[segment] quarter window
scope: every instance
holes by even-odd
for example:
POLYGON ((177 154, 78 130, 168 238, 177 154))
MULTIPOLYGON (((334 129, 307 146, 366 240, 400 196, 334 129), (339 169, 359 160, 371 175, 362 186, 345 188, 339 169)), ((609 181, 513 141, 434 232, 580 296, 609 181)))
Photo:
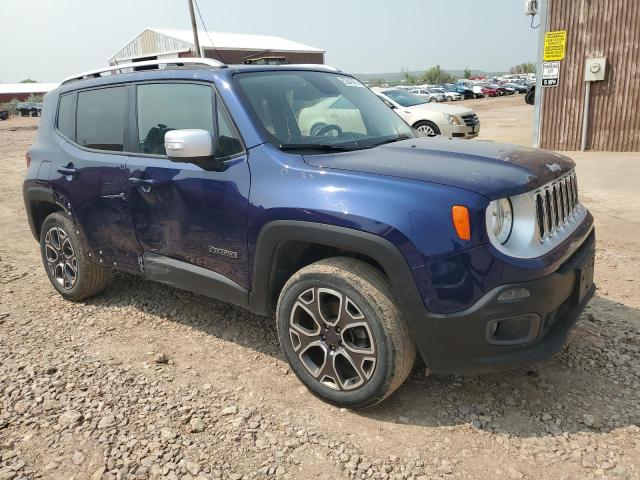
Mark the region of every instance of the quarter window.
POLYGON ((59 104, 57 123, 57 128, 65 137, 74 142, 76 141, 76 122, 75 99, 75 94, 69 94, 61 96, 59 104))
POLYGON ((123 86, 106 88, 79 92, 77 108, 77 143, 88 148, 111 151, 124 151, 124 130, 123 126, 126 101, 126 92, 123 86))
POLYGON ((216 107, 217 105, 217 126, 218 130, 216 134, 215 150, 214 157, 222 159, 231 157, 244 151, 240 137, 234 126, 229 114, 219 98, 217 98, 216 107))

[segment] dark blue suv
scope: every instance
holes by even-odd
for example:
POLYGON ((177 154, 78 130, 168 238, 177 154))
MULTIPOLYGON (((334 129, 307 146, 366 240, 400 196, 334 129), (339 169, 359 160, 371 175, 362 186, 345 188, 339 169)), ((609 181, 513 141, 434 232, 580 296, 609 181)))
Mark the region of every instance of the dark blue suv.
POLYGON ((54 288, 66 298, 77 302, 103 290, 115 269, 236 304, 260 315, 275 315, 280 343, 293 371, 314 394, 337 405, 361 409, 382 401, 403 383, 413 366, 417 350, 432 373, 463 373, 508 368, 544 359, 561 349, 568 331, 594 293, 593 274, 595 239, 592 216, 579 202, 573 161, 555 153, 488 142, 422 138, 379 98, 353 77, 325 66, 226 66, 212 61, 183 59, 115 67, 72 77, 46 96, 37 140, 27 154, 30 165, 24 185, 24 198, 33 235, 39 240, 44 266, 54 288))

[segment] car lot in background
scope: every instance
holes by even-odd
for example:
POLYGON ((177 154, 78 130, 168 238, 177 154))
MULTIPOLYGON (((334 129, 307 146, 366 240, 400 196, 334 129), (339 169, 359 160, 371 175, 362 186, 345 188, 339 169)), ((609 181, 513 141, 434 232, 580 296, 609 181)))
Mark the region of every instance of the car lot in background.
POLYGON ((416 88, 414 89, 408 90, 415 95, 422 97, 426 99, 431 102, 441 102, 446 101, 446 96, 444 92, 439 92, 432 88, 416 88))
POLYGON ((441 135, 451 138, 475 138, 480 132, 480 122, 478 117, 472 109, 465 107, 429 103, 423 98, 401 89, 389 88, 374 88, 373 91, 385 101, 389 107, 395 110, 397 114, 411 126, 426 135, 431 136, 441 135))

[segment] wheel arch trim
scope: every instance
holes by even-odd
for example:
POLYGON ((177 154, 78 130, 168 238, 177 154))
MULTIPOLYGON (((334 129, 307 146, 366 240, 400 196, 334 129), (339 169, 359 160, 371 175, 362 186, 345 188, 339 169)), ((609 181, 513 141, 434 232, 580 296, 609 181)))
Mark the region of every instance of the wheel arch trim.
POLYGON ((252 285, 249 294, 249 303, 252 311, 262 315, 271 315, 270 297, 273 275, 278 267, 275 263, 278 246, 287 241, 296 241, 342 249, 369 257, 378 262, 388 277, 394 294, 399 304, 408 310, 417 307, 425 308, 423 302, 407 260, 398 248, 388 240, 375 234, 333 225, 293 220, 277 220, 268 223, 261 230, 257 240, 253 264, 252 285))

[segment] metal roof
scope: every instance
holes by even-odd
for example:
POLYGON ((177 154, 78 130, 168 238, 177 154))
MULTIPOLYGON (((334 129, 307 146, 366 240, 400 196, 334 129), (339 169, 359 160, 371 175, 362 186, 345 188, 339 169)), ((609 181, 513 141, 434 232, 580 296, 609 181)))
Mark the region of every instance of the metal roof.
POLYGON ((56 83, 0 83, 0 94, 39 94, 46 93, 56 88, 60 84, 56 83))
MULTIPOLYGON (((120 50, 110 59, 110 63, 141 57, 172 54, 193 50, 194 46, 192 31, 187 29, 146 28, 120 50)), ((209 32, 199 29, 198 34, 201 47, 207 49, 214 48, 228 50, 266 51, 270 50, 290 52, 311 52, 324 53, 324 50, 276 36, 219 32, 209 32)))

